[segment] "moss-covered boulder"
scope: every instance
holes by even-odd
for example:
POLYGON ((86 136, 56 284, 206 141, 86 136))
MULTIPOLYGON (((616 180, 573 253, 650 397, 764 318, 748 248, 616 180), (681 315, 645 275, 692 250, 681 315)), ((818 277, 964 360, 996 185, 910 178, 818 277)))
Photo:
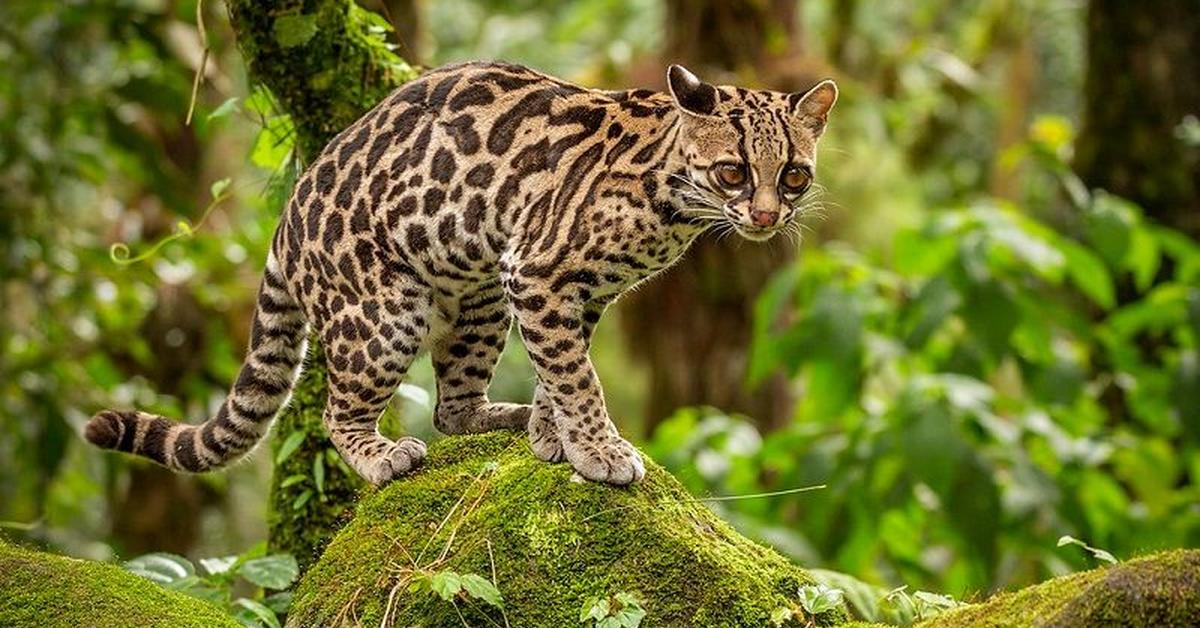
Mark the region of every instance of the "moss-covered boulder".
MULTIPOLYGON (((347 624, 440 627, 498 625, 560 628, 580 625, 580 611, 589 599, 631 593, 646 612, 644 626, 764 627, 774 610, 796 607, 798 587, 812 582, 805 572, 776 553, 741 536, 689 494, 671 475, 648 459, 646 481, 629 489, 575 481, 569 464, 547 464, 534 458, 523 435, 506 433, 447 438, 433 444, 420 471, 362 498, 354 519, 342 529, 298 585, 288 625, 303 626, 347 624), (478 575, 495 583, 503 597, 503 612, 471 594, 446 601, 429 589, 430 577, 447 572, 478 575)), ((832 625, 845 621, 844 611, 838 609, 819 616, 817 625, 832 625)))
POLYGON ((1177 550, 1148 556, 1108 567, 1064 576, 1010 593, 1002 594, 982 603, 969 605, 947 612, 921 624, 921 628, 1012 627, 1029 626, 1064 628, 1104 626, 1151 627, 1185 627, 1200 626, 1200 550, 1177 550))
POLYGON ((70 558, 19 548, 0 541, 0 626, 11 627, 35 626, 45 628, 90 626, 99 628, 133 626, 184 628, 217 628, 227 626, 235 628, 241 625, 212 605, 180 593, 170 591, 114 565, 70 558))

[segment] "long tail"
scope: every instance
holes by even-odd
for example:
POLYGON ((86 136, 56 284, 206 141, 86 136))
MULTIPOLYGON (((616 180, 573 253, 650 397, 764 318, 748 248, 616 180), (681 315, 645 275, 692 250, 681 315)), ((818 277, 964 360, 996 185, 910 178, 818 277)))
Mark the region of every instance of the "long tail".
POLYGON ((285 404, 297 377, 305 346, 307 326, 300 307, 287 291, 273 253, 269 258, 259 293, 251 333, 249 352, 238 377, 217 415, 200 425, 182 424, 163 417, 136 411, 103 411, 94 416, 85 427, 85 438, 99 447, 137 454, 176 471, 201 472, 222 466, 250 451, 266 433, 275 414, 285 404))

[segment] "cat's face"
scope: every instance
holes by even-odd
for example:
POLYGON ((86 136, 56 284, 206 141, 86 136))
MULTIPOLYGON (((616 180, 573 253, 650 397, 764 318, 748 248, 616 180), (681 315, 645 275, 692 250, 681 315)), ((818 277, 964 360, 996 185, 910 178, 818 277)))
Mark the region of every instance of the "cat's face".
POLYGON ((682 66, 671 66, 668 72, 668 84, 682 119, 680 142, 686 164, 687 180, 678 182, 679 195, 689 217, 734 230, 747 239, 761 241, 789 228, 799 230, 797 220, 804 211, 804 198, 812 186, 816 165, 816 146, 838 94, 834 82, 825 80, 807 92, 790 94, 705 84, 682 66))

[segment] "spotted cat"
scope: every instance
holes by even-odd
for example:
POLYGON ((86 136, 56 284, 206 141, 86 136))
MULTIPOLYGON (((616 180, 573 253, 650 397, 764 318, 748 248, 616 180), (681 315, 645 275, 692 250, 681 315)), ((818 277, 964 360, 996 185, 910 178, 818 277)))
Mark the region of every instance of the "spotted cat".
POLYGON ((139 454, 172 469, 197 473, 221 466, 249 451, 264 435, 295 381, 309 332, 317 334, 327 358, 329 397, 323 420, 339 453, 362 477, 378 486, 411 471, 427 453, 425 444, 414 438, 389 439, 377 432, 378 419, 417 353, 430 350, 437 377, 436 427, 446 435, 525 428, 535 454, 544 461, 567 460, 583 478, 618 485, 636 482, 645 474, 642 459, 611 422, 588 352, 592 332, 605 307, 630 287, 671 265, 701 231, 714 226, 756 241, 797 229, 816 164, 816 147, 838 92, 828 80, 803 93, 791 94, 706 84, 680 65, 668 69, 669 92, 589 90, 520 66, 501 63, 468 63, 434 70, 402 87, 333 140, 298 181, 268 254, 245 364, 217 416, 197 427, 136 411, 101 411, 87 425, 86 438, 101 447, 139 454), (539 379, 532 405, 490 402, 486 390, 514 317, 539 379))

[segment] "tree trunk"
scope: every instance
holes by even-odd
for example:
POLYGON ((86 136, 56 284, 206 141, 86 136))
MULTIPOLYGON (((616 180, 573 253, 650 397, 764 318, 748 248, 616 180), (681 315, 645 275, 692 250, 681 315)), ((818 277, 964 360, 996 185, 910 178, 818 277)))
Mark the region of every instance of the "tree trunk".
MULTIPOLYGON (((416 72, 368 31, 369 15, 351 0, 227 0, 228 13, 251 77, 271 90, 284 113, 291 117, 297 133, 297 147, 304 161, 311 161, 330 140, 398 86, 414 77, 416 72)), ((304 374, 297 384, 289 404, 276 420, 276 449, 296 432, 303 435, 300 447, 275 468, 271 489, 268 519, 271 550, 292 553, 303 566, 311 562, 346 519, 362 481, 335 456, 329 455, 330 447, 321 421, 326 395, 323 353, 314 341, 304 374), (286 479, 300 475, 306 480, 283 487, 286 479), (321 486, 314 480, 317 475, 325 476, 321 486)))
POLYGON ((1076 146, 1076 168, 1088 186, 1102 188, 1141 204, 1148 216, 1200 239, 1200 147, 1185 145, 1179 129, 1187 116, 1200 117, 1200 57, 1195 50, 1200 38, 1200 12, 1192 1, 1125 2, 1118 0, 1092 0, 1087 13, 1087 69, 1085 81, 1084 123, 1076 146))
MULTIPOLYGON (((745 386, 754 301, 771 274, 793 260, 794 249, 782 240, 759 245, 734 239, 718 241, 704 235, 679 264, 622 303, 623 327, 633 356, 647 365, 651 380, 645 415, 647 433, 680 406, 708 405, 749 415, 764 430, 774 429, 789 420, 792 406, 787 379, 781 375, 769 379, 753 391, 745 386)), ((777 89, 795 90, 810 86, 814 77, 796 75, 801 42, 795 1, 758 2, 749 0, 667 0, 665 61, 687 64, 703 78, 716 82, 731 80, 765 82, 777 89)))

